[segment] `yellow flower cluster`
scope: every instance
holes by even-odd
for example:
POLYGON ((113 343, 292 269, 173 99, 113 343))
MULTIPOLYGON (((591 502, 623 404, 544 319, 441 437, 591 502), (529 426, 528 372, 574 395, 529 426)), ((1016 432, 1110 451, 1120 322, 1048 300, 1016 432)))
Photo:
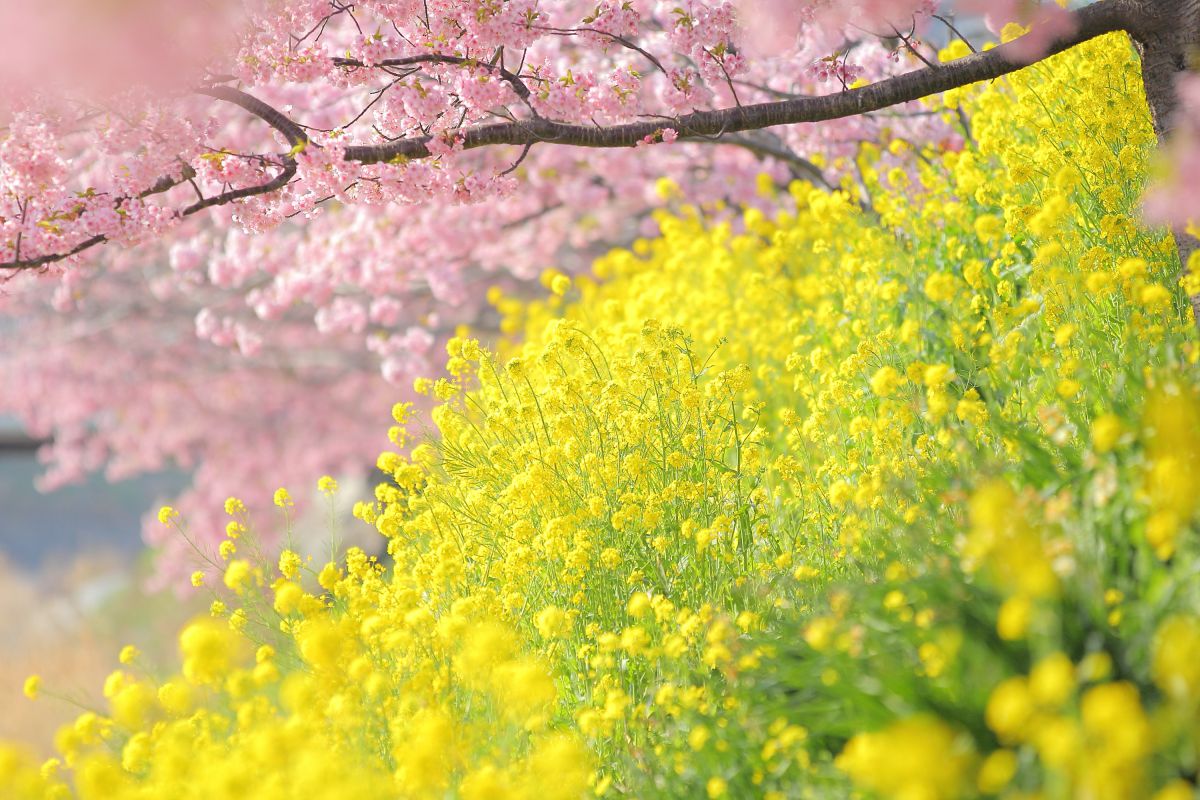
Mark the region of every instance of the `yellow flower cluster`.
POLYGON ((943 96, 931 110, 970 122, 966 146, 948 152, 899 140, 862 147, 840 192, 797 183, 776 192, 776 214, 676 205, 656 215, 660 235, 599 259, 594 278, 547 273, 548 298, 531 304, 494 295, 515 343, 496 355, 465 332, 449 341, 446 377, 417 381, 435 399, 436 439, 410 434, 411 407, 399 403, 378 468, 390 477, 354 512, 385 538, 388 566, 356 549, 319 568, 288 549, 276 559, 257 552, 243 504, 232 498, 221 580, 193 579, 214 591, 213 613, 182 630, 178 674, 149 675, 131 650, 105 686, 106 708, 86 712, 58 735, 59 756, 38 767, 18 749, 0 749, 0 795, 21 798, 336 798, 829 797, 859 789, 886 798, 1187 796, 1200 716, 1200 629, 1195 582, 1200 423, 1191 310, 1180 292, 1173 242, 1136 224, 1141 183, 1153 143, 1132 47, 1114 35, 999 81, 943 96))

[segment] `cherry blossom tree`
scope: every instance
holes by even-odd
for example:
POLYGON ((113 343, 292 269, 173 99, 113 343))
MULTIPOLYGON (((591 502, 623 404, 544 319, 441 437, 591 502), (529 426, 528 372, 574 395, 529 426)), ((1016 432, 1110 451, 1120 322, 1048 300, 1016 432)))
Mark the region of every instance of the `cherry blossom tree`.
POLYGON ((233 489, 265 498, 279 481, 307 482, 321 472, 361 470, 383 444, 377 433, 392 401, 409 398, 412 377, 433 372, 442 340, 459 324, 493 328, 485 297, 492 285, 519 291, 547 268, 580 269, 597 249, 652 232, 657 178, 668 177, 696 204, 760 204, 760 173, 779 183, 798 178, 856 193, 852 157, 860 142, 890 137, 955 149, 969 133, 968 120, 948 124, 914 102, 932 94, 996 77, 1105 33, 1126 30, 1142 50, 1148 100, 1160 137, 1170 139, 1179 171, 1151 200, 1158 217, 1177 226, 1182 257, 1193 249, 1181 226, 1200 213, 1196 182, 1200 96, 1185 57, 1200 39, 1200 3, 1190 0, 1101 0, 1072 11, 1050 2, 965 0, 949 10, 930 0, 624 0, 359 0, 130 0, 118 4, 68 0, 32 3, 0 2, 0 125, 0 409, 15 411, 38 433, 49 436, 47 487, 102 468, 115 478, 173 463, 197 469, 195 489, 182 503, 203 542, 219 534, 218 502, 233 489), (1025 37, 942 65, 924 38, 963 36, 957 19, 985 12, 994 31, 1009 21, 1030 26, 1025 37))

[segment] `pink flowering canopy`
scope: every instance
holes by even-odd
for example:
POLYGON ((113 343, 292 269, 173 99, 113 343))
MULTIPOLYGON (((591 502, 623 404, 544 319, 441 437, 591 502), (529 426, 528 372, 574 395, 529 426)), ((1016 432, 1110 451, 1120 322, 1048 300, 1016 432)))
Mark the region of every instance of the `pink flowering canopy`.
MULTIPOLYGON (((217 540, 219 500, 235 490, 254 501, 281 483, 305 484, 323 471, 361 471, 370 463, 387 410, 419 376, 434 371, 441 342, 459 323, 488 331, 487 288, 532 282, 545 268, 578 269, 599 249, 654 231, 655 179, 670 177, 695 204, 762 204, 757 176, 842 186, 839 158, 886 136, 958 148, 965 132, 913 104, 922 96, 1006 73, 1049 52, 1133 24, 1132 0, 1104 0, 1073 13, 1054 3, 967 0, 948 10, 932 0, 600 0, 126 0, 0 1, 0 412, 17 413, 37 434, 55 437, 45 451, 48 487, 103 469, 115 478, 175 463, 196 470, 194 490, 180 502, 201 541, 217 540), (1029 35, 945 66, 922 38, 961 36, 954 20, 985 11, 993 31, 1011 20, 1030 25, 1029 35)), ((1158 205, 1175 224, 1200 215, 1199 182, 1184 175, 1161 190, 1158 205)), ((1194 173, 1200 92, 1185 82, 1176 163, 1194 173)), ((166 541, 168 563, 183 565, 181 549, 166 541)))

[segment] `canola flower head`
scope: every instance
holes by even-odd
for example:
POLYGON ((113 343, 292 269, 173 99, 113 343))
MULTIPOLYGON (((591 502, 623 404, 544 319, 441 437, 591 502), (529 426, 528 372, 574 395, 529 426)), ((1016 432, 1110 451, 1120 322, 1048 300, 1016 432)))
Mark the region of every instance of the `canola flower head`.
POLYGON ((567 275, 558 274, 552 279, 550 285, 551 291, 558 296, 563 296, 571 289, 572 285, 571 279, 567 275))
POLYGON ((1151 667, 1151 674, 1157 686, 1179 703, 1194 707, 1200 700, 1200 619, 1189 615, 1176 615, 1164 620, 1156 632, 1151 667))
POLYGON ((1098 453, 1105 453, 1112 451, 1117 445, 1124 431, 1124 424, 1118 415, 1107 413, 1096 418, 1093 423, 1091 431, 1092 443, 1098 453))
POLYGON ((200 618, 185 627, 179 637, 179 646, 183 661, 183 674, 190 681, 197 684, 212 683, 221 680, 234 664, 242 644, 239 637, 226 626, 210 619, 200 618))
POLYGON ((975 758, 970 740, 942 720, 925 715, 902 720, 879 732, 858 734, 847 745, 836 761, 838 768, 849 773, 857 783, 888 797, 899 798, 909 797, 952 798, 960 796, 965 789, 975 758))
POLYGON ((304 565, 303 559, 294 550, 286 549, 280 552, 277 565, 280 573, 283 577, 290 580, 294 580, 299 577, 300 571, 304 565))

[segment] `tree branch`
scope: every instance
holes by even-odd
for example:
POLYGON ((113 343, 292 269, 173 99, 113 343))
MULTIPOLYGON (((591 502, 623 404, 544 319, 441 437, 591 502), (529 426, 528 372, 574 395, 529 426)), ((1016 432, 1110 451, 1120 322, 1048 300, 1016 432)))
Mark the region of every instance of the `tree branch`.
POLYGON ((795 176, 819 185, 831 191, 835 188, 814 163, 791 150, 776 138, 762 139, 734 134, 719 140, 702 140, 711 144, 724 144, 735 145, 761 157, 772 158, 790 166, 795 176))
POLYGON ((303 146, 309 144, 309 138, 301 126, 273 107, 247 93, 231 87, 214 85, 201 88, 197 90, 199 94, 228 102, 240 107, 266 122, 282 134, 292 147, 303 146))
MULTIPOLYGON (((310 140, 299 125, 274 108, 246 93, 230 87, 213 86, 200 89, 198 93, 238 105, 262 119, 281 133, 295 147, 306 146, 310 140)), ((282 157, 280 174, 264 184, 231 190, 198 200, 180 211, 180 217, 188 217, 210 207, 226 204, 235 200, 268 193, 281 189, 296 175, 297 167, 294 157, 289 154, 282 157)), ((16 270, 37 269, 69 258, 108 241, 108 236, 98 234, 83 241, 68 251, 27 259, 17 258, 10 262, 0 263, 0 269, 16 270)), ((193 178, 196 173, 190 165, 184 164, 179 177, 163 176, 152 186, 138 195, 139 199, 166 192, 178 185, 193 178)), ((117 200, 118 205, 130 197, 117 200)))
MULTIPOLYGON (((674 127, 681 139, 711 137, 789 124, 817 122, 860 115, 982 81, 994 79, 1028 66, 1029 62, 1014 56, 1014 42, 943 65, 912 71, 864 87, 822 96, 806 97, 689 114, 674 118, 604 127, 555 122, 544 118, 474 127, 458 133, 464 150, 502 144, 521 145, 538 142, 592 148, 632 147, 667 127, 674 127)), ((1076 32, 1053 43, 1044 58, 1108 33, 1131 29, 1137 24, 1134 12, 1124 0, 1102 0, 1075 12, 1076 32)), ((418 137, 377 145, 347 147, 346 160, 369 164, 428 157, 431 137, 418 137)))
MULTIPOLYGON (((528 100, 531 92, 519 76, 500 66, 477 60, 457 56, 434 54, 424 54, 422 55, 381 60, 370 66, 385 68, 417 65, 422 64, 446 64, 471 67, 478 67, 497 74, 511 86, 520 99, 528 100)), ((368 66, 357 59, 337 57, 332 60, 336 66, 352 68, 364 68, 368 66)))
POLYGON ((665 75, 670 74, 658 58, 631 40, 613 33, 590 27, 568 28, 538 27, 538 29, 565 36, 573 36, 583 33, 590 33, 600 36, 606 37, 622 46, 643 56, 665 75))
MULTIPOLYGON (((864 87, 822 96, 794 98, 605 127, 557 122, 542 117, 473 127, 454 133, 464 150, 500 145, 529 146, 540 143, 593 148, 633 147, 643 142, 656 140, 664 128, 674 128, 681 140, 714 140, 724 136, 782 125, 819 122, 864 114, 982 81, 998 78, 1027 66, 1029 62, 1015 56, 1020 47, 1010 43, 959 60, 898 75, 864 87)), ((1142 6, 1133 0, 1101 0, 1074 12, 1075 32, 1054 42, 1043 59, 1107 33, 1126 31, 1138 36, 1143 23, 1142 6)), ((296 149, 309 145, 309 139, 302 126, 268 104, 244 92, 228 86, 212 85, 199 89, 198 93, 236 105, 268 123, 296 149)), ((349 146, 345 150, 345 161, 367 164, 397 162, 430 157, 431 135, 372 145, 349 146)), ((179 212, 186 217, 210 207, 279 190, 289 183, 298 169, 293 154, 282 155, 281 174, 261 185, 230 190, 194 203, 179 212)), ((524 100, 529 92, 520 77, 498 66, 453 56, 431 54, 384 61, 376 66, 399 66, 426 63, 477 65, 501 75, 524 100)), ((108 240, 102 235, 84 241, 67 252, 0 263, 0 269, 10 270, 36 268, 65 259, 108 240)), ((172 188, 179 181, 167 176, 144 194, 153 194, 172 188)), ((334 59, 342 67, 363 67, 363 63, 350 59, 334 59)))

